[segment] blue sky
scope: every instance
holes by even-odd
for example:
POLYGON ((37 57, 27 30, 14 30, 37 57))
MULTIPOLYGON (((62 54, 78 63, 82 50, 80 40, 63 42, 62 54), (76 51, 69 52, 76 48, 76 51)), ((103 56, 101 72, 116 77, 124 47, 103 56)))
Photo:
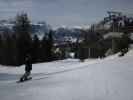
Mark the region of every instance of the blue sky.
POLYGON ((92 23, 94 23, 100 20, 105 16, 106 16, 106 12, 110 10, 121 11, 128 13, 132 13, 133 11, 133 0, 0 0, 0 19, 15 17, 18 12, 22 12, 23 11, 27 12, 32 21, 45 21, 54 27, 57 27, 62 26, 62 25, 71 27, 76 26, 82 26, 89 25, 92 23))

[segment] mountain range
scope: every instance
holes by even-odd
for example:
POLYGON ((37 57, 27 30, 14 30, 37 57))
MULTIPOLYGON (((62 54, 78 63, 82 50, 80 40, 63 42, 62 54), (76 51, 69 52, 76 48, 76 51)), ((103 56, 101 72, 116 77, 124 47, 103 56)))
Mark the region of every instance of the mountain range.
MULTIPOLYGON (((79 38, 83 29, 78 27, 79 28, 75 27, 71 28, 64 27, 60 27, 56 29, 54 29, 54 35, 53 35, 55 40, 60 41, 67 41, 71 40, 69 41, 73 40, 76 41, 77 38, 79 38)), ((40 39, 47 33, 51 30, 52 30, 52 27, 48 24, 45 22, 39 22, 35 23, 31 23, 31 31, 32 35, 37 34, 40 39)), ((13 33, 13 27, 15 22, 12 20, 0 20, 0 34, 8 33, 11 34, 13 33)))

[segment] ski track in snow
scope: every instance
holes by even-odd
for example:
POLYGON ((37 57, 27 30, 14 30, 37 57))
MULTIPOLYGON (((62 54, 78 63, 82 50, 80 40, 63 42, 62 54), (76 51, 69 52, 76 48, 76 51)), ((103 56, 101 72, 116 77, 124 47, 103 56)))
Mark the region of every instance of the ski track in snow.
MULTIPOLYGON (((56 62, 54 63, 57 63, 58 66, 55 67, 55 66, 51 68, 49 72, 43 72, 45 71, 38 73, 38 71, 36 72, 33 71, 32 75, 33 79, 32 78, 33 82, 35 80, 39 80, 47 78, 50 76, 56 75, 57 74, 61 74, 66 72, 73 71, 80 69, 87 68, 88 66, 86 65, 91 64, 98 63, 98 61, 101 61, 99 59, 95 60, 90 60, 90 62, 84 62, 84 63, 76 61, 75 63, 75 61, 71 61, 71 58, 70 60, 66 61, 68 60, 64 61, 65 60, 58 62, 60 63, 56 62), (63 65, 66 64, 68 65, 63 65)), ((12 74, 10 77, 10 74, 4 73, 3 72, 0 76, 1 76, 0 80, 2 80, 5 84, 8 83, 8 84, 10 83, 14 83, 17 78, 18 80, 20 76, 21 78, 21 74, 12 74), (7 80, 11 78, 11 81, 7 81, 7 80), (4 77, 3 76, 7 76, 4 80, 4 77)), ((53 66, 53 64, 49 63, 43 66, 47 66, 46 65, 50 67, 51 66, 53 66)), ((36 66, 37 68, 38 64, 36 64, 34 65, 33 66, 34 69, 34 66, 36 66)))
POLYGON ((22 75, 24 70, 24 66, 17 68, 0 67, 0 96, 1 100, 30 100, 28 99, 35 100, 133 100, 133 85, 132 87, 133 81, 133 50, 131 50, 126 56, 119 58, 117 54, 106 58, 101 60, 100 59, 90 60, 86 60, 86 61, 82 63, 77 60, 68 59, 68 60, 57 61, 49 63, 35 64, 34 63, 33 68, 32 75, 33 79, 30 81, 25 82, 21 84, 17 84, 16 81, 22 75))

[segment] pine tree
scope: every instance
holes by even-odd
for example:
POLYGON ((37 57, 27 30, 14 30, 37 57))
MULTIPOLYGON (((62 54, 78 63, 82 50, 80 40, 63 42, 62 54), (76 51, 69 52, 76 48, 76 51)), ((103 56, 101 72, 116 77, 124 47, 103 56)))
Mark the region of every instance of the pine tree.
POLYGON ((47 42, 47 40, 46 35, 44 35, 42 40, 41 41, 40 48, 40 52, 41 56, 40 54, 41 63, 42 62, 46 61, 46 56, 47 58, 46 54, 47 42))
POLYGON ((18 53, 17 44, 17 38, 15 34, 14 33, 11 37, 12 41, 12 63, 13 65, 17 65, 19 63, 17 63, 18 61, 17 57, 18 57, 17 53, 18 55, 17 51, 18 53))
POLYGON ((41 61, 45 62, 44 61, 46 62, 47 61, 52 61, 53 59, 53 49, 52 51, 53 47, 53 31, 48 32, 50 33, 44 35, 43 39, 41 41, 41 61))
POLYGON ((47 49, 46 47, 47 51, 46 49, 47 54, 46 52, 47 56, 47 61, 52 61, 53 59, 52 60, 53 56, 53 50, 52 52, 53 44, 53 31, 51 30, 48 35, 47 44, 47 49))
POLYGON ((79 39, 77 39, 74 50, 75 54, 75 58, 78 58, 79 56, 79 39))
POLYGON ((26 13, 22 13, 18 15, 17 14, 16 21, 14 27, 14 31, 17 37, 17 42, 18 56, 19 61, 18 64, 23 64, 24 62, 25 57, 27 53, 31 53, 31 44, 32 40, 30 35, 31 25, 27 14, 26 13))
POLYGON ((32 52, 32 56, 33 58, 32 59, 34 63, 39 61, 40 57, 39 59, 40 55, 40 41, 37 35, 34 35, 33 40, 33 44, 32 45, 33 47, 32 52))
POLYGON ((0 36, 0 64, 2 64, 3 51, 2 48, 3 50, 3 41, 1 35, 0 36))
POLYGON ((129 44, 130 44, 130 40, 129 36, 131 36, 127 33, 124 33, 122 36, 121 40, 120 41, 119 46, 118 46, 121 52, 121 56, 122 56, 126 53, 128 52, 129 44))

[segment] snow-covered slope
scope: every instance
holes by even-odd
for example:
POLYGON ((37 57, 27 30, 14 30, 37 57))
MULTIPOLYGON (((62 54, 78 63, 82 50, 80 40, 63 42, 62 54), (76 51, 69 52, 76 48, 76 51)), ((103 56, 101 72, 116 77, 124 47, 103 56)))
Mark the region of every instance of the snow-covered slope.
POLYGON ((92 60, 87 60, 84 62, 80 62, 77 60, 67 59, 67 60, 51 62, 52 63, 47 63, 37 64, 33 65, 33 69, 32 73, 33 79, 29 81, 23 83, 17 84, 16 81, 20 77, 24 70, 24 66, 17 68, 0 67, 0 99, 3 100, 133 100, 133 85, 132 87, 133 81, 133 50, 132 50, 125 56, 120 58, 119 59, 118 54, 101 60, 100 59, 92 60))

